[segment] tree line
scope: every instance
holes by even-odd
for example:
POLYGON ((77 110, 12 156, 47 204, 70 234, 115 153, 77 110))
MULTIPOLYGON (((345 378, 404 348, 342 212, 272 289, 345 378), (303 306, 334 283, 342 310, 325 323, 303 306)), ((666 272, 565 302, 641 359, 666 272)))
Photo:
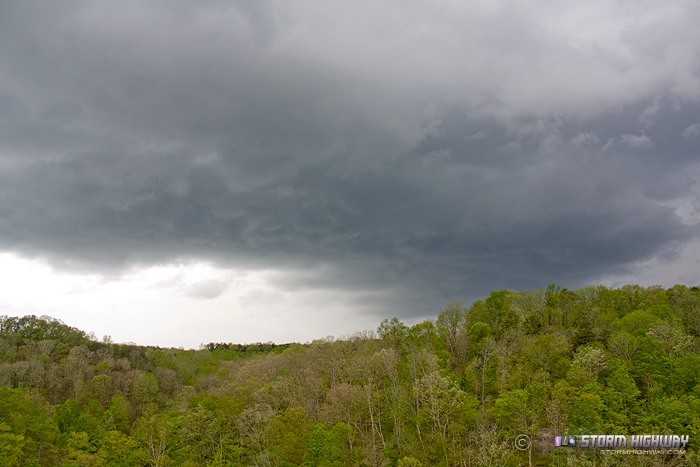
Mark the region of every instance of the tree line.
POLYGON ((468 306, 453 300, 435 318, 409 326, 397 318, 383 319, 375 332, 361 332, 344 339, 327 338, 300 345, 209 343, 196 350, 150 347, 102 341, 49 317, 0 317, 0 465, 79 466, 408 466, 633 465, 699 465, 700 427, 700 288, 680 285, 669 288, 629 285, 616 289, 599 286, 572 290, 555 285, 536 291, 498 290, 468 306), (686 455, 603 455, 600 451, 554 447, 553 436, 567 434, 670 434, 691 436, 686 455), (525 433, 532 443, 516 447, 514 440, 525 433))

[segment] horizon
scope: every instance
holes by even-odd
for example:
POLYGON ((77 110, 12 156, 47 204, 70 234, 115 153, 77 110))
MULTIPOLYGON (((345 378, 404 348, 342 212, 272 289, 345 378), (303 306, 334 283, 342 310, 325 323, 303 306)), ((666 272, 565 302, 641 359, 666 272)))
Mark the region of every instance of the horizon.
MULTIPOLYGON (((308 345, 318 341, 338 341, 351 340, 355 337, 370 335, 378 340, 377 330, 384 320, 399 319, 401 323, 411 327, 426 321, 434 323, 437 316, 451 303, 446 303, 443 308, 430 315, 405 321, 395 316, 385 317, 371 328, 359 329, 341 334, 328 334, 304 340, 277 341, 269 340, 240 341, 223 339, 203 341, 196 345, 173 345, 114 340, 111 334, 107 333, 99 335, 92 330, 84 328, 46 314, 4 314, 0 312, 0 317, 5 316, 20 318, 25 317, 32 317, 43 320, 47 318, 54 321, 85 333, 88 338, 96 342, 119 345, 131 345, 143 347, 169 348, 183 350, 203 350, 207 345, 214 344, 253 345, 260 344, 291 345, 295 344, 308 345)), ((522 294, 534 294, 540 292, 545 293, 547 286, 532 290, 503 289, 522 294)), ((604 287, 610 290, 618 289, 599 284, 592 284, 571 291, 578 292, 586 289, 604 287)), ((642 286, 638 284, 627 284, 623 286, 641 287, 649 289, 657 287, 669 291, 672 287, 666 287, 656 284, 648 286, 642 286)), ((467 316, 474 303, 465 304, 460 301, 467 316)), ((690 289, 697 288, 697 285, 683 284, 673 284, 686 287, 690 289)), ((485 296, 475 301, 482 301, 489 297, 485 296)), ((557 284, 551 284, 547 287, 555 286, 561 287, 557 284)))

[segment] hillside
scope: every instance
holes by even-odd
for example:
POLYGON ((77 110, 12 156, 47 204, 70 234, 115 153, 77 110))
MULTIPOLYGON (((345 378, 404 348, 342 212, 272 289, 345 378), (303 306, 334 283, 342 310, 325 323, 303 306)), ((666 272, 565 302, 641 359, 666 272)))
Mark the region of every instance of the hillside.
POLYGON ((699 465, 700 436, 700 288, 679 285, 669 289, 629 285, 615 290, 601 286, 571 291, 554 285, 538 291, 499 290, 468 307, 453 301, 433 319, 409 327, 396 318, 381 321, 376 333, 364 332, 345 339, 286 345, 210 343, 195 351, 98 342, 82 331, 48 317, 0 317, 0 465, 133 466, 305 465, 309 466, 558 465, 699 465), (596 449, 553 447, 554 436, 588 434, 637 435, 658 434, 689 435, 686 454, 607 455, 596 449), (521 450, 513 442, 523 433, 532 441, 521 450))

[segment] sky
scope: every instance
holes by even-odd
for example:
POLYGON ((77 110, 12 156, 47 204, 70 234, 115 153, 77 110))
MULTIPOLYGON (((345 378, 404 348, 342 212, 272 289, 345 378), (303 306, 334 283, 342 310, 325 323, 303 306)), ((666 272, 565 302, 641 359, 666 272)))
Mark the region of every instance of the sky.
POLYGON ((397 316, 408 324, 434 317, 454 298, 469 304, 497 289, 536 290, 554 282, 565 287, 700 284, 700 2, 691 0, 482 1, 418 0, 137 1, 59 0, 0 3, 0 315, 46 315, 117 342, 195 348, 206 342, 302 342, 376 328, 382 319, 397 316))

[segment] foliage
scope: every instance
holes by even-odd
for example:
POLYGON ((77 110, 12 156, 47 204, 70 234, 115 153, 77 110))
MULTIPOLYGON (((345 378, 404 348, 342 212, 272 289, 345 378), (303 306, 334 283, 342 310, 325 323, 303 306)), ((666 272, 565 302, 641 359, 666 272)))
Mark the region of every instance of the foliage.
MULTIPOLYGON (((555 285, 536 291, 499 290, 467 307, 453 300, 433 319, 408 326, 396 317, 381 321, 376 336, 368 331, 345 339, 324 339, 305 344, 252 344, 210 343, 197 350, 169 349, 101 341, 49 317, 0 317, 0 465, 17 466, 205 466, 256 465, 279 466, 624 465, 631 459, 552 447, 554 434, 690 434, 692 449, 700 445, 700 288, 678 285, 668 289, 630 285, 615 290, 601 286, 572 290, 555 285), (534 442, 527 450, 514 449, 514 438, 527 433, 534 442)), ((658 459, 634 458, 635 465, 696 465, 699 456, 691 449, 686 456, 658 459)))

